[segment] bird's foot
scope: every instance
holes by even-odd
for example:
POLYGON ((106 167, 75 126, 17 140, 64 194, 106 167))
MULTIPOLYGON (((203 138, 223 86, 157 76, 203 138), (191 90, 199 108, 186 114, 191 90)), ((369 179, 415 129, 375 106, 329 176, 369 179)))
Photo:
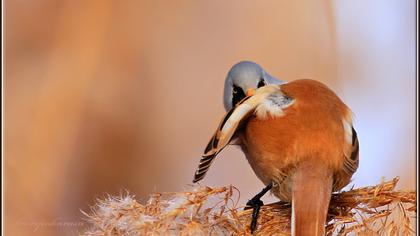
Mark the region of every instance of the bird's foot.
POLYGON ((250 228, 251 232, 252 235, 257 226, 257 221, 260 209, 264 204, 260 199, 252 199, 247 202, 247 207, 246 205, 245 210, 253 208, 252 217, 250 228))
POLYGON ((264 205, 263 201, 260 198, 268 191, 272 188, 272 184, 271 183, 268 185, 259 193, 250 200, 248 201, 244 210, 250 209, 252 208, 253 210, 252 215, 251 226, 250 224, 251 235, 255 231, 257 224, 258 215, 261 207, 262 206, 264 205))

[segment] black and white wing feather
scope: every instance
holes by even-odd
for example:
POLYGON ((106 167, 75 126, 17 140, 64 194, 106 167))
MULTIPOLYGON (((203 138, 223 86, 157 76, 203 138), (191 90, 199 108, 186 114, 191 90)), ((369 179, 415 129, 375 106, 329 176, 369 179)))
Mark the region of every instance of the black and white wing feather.
POLYGON ((245 122, 249 116, 253 113, 256 108, 266 97, 275 92, 280 90, 277 85, 269 85, 259 88, 254 95, 246 97, 238 103, 235 107, 231 109, 227 112, 219 125, 217 130, 211 139, 206 147, 201 159, 197 170, 195 173, 193 182, 195 183, 203 179, 209 168, 214 159, 220 151, 229 144, 241 123, 245 122))

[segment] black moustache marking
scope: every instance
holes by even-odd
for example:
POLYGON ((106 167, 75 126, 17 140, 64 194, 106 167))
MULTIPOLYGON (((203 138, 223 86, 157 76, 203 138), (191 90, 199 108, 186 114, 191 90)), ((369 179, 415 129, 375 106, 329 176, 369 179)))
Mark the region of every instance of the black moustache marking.
POLYGON ((240 101, 244 98, 245 98, 245 94, 243 90, 242 89, 242 88, 234 86, 233 90, 237 92, 232 92, 232 107, 233 107, 240 101))
POLYGON ((258 88, 262 87, 266 85, 263 79, 261 78, 257 86, 257 88, 258 88))

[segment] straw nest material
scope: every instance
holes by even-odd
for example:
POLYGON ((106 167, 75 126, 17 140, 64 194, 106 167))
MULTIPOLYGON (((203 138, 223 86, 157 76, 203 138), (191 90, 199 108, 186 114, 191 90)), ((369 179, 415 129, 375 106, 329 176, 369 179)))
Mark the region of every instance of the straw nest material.
MULTIPOLYGON (((161 193, 153 193, 147 203, 143 205, 136 201, 134 197, 128 193, 122 196, 116 197, 109 196, 105 199, 99 200, 90 213, 83 212, 87 217, 89 228, 83 235, 246 235, 250 234, 249 228, 252 210, 243 210, 243 206, 238 206, 239 196, 239 190, 232 186, 215 188, 195 185, 192 191, 161 193)), ((414 191, 398 191, 394 189, 398 181, 398 177, 390 181, 381 183, 375 186, 364 187, 339 193, 334 193, 331 200, 328 216, 327 235, 346 235, 350 234, 365 235, 415 235, 416 195, 414 191)), ((262 207, 258 220, 258 228, 255 235, 290 235, 290 223, 291 207, 289 203, 277 202, 262 207)))

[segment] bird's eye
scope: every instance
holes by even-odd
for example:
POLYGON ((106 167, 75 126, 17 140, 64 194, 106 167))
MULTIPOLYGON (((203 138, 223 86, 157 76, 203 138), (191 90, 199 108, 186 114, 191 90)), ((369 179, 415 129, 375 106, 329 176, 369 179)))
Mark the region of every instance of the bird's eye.
POLYGON ((262 87, 266 85, 263 79, 260 79, 260 80, 257 86, 258 88, 262 87))
POLYGON ((234 94, 238 93, 238 89, 235 85, 233 88, 233 92, 232 90, 233 94, 234 94))

